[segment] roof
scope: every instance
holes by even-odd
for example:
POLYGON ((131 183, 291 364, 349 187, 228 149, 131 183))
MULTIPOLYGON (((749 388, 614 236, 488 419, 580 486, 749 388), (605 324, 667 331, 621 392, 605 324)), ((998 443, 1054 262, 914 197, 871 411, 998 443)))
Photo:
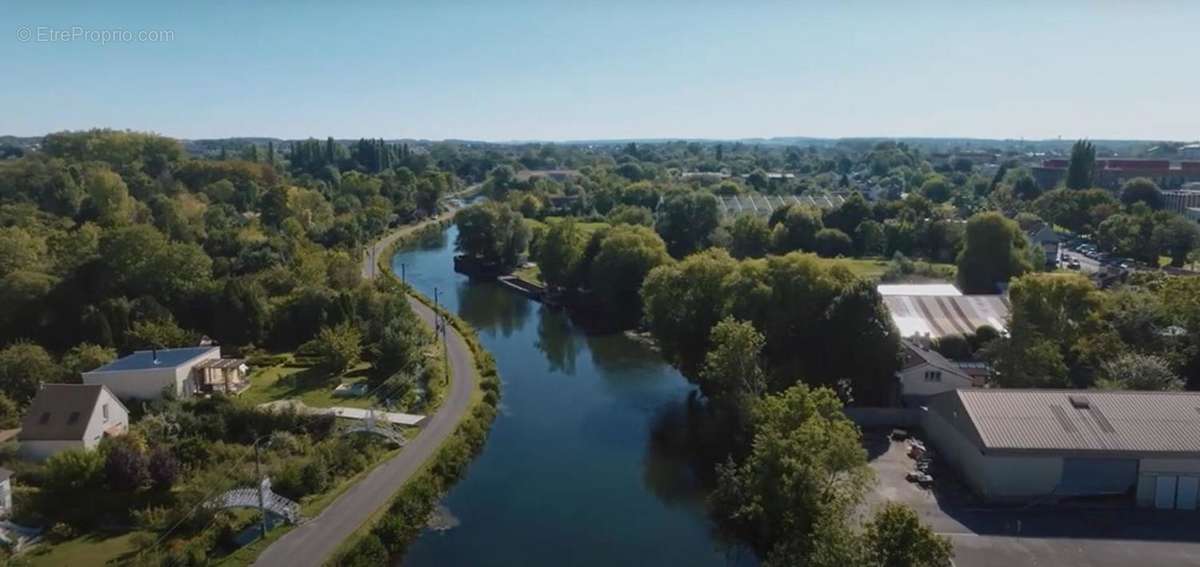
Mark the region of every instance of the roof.
POLYGON ((184 364, 213 350, 219 350, 218 346, 202 346, 198 347, 192 347, 137 351, 91 371, 89 373, 133 371, 161 368, 173 368, 184 364))
POLYGON ((907 353, 911 355, 906 362, 904 368, 910 368, 922 363, 927 364, 946 373, 956 375, 966 380, 973 382, 972 376, 962 370, 956 362, 952 361, 933 349, 924 347, 906 340, 901 342, 906 348, 907 353))
POLYGON ((883 296, 905 295, 908 296, 938 296, 953 297, 962 296, 962 294, 954 284, 883 284, 877 286, 877 291, 883 296))
POLYGON ((218 369, 228 369, 240 367, 246 363, 245 359, 233 358, 217 358, 215 359, 208 359, 196 364, 194 368, 199 369, 205 369, 209 368, 218 369))
POLYGON ((974 333, 981 326, 988 325, 999 331, 1006 330, 1009 308, 1007 300, 1002 295, 937 295, 920 290, 910 294, 898 294, 882 288, 917 288, 926 286, 881 286, 880 291, 894 323, 903 337, 926 336, 933 338, 974 333))
MULTIPOLYGON (((102 385, 68 384, 44 384, 32 401, 22 422, 18 441, 57 440, 82 440, 102 392, 108 389, 102 385)), ((109 392, 110 398, 117 399, 109 392)))
POLYGON ((969 423, 973 430, 968 434, 987 452, 1058 452, 1094 453, 1151 456, 1200 456, 1200 393, 1122 391, 965 389, 944 393, 931 405, 944 414, 947 410, 946 401, 958 401, 968 418, 959 423, 969 423))

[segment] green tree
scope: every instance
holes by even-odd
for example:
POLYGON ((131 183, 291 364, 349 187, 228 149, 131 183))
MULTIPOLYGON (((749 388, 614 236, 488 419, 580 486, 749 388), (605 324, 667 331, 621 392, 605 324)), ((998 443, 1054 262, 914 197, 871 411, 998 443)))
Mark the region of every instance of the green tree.
POLYGON ((1022 169, 1015 170, 1012 179, 1012 190, 1014 195, 1021 200, 1030 201, 1034 200, 1042 194, 1042 190, 1028 169, 1020 168, 1022 169))
POLYGON ((19 404, 25 405, 34 397, 42 383, 61 381, 64 374, 63 370, 43 347, 32 343, 18 342, 0 350, 0 392, 19 404))
POLYGON ((311 349, 317 356, 321 369, 333 376, 341 376, 357 364, 361 358, 361 334, 359 330, 347 322, 333 327, 324 327, 313 341, 311 349))
POLYGON ((728 293, 724 287, 726 280, 737 268, 737 263, 722 249, 710 249, 687 257, 679 263, 662 265, 652 270, 646 278, 641 290, 646 324, 662 349, 665 356, 679 367, 685 376, 695 378, 709 348, 709 331, 726 316, 728 293))
POLYGON ((641 206, 621 204, 612 209, 607 216, 608 222, 612 224, 625 224, 638 225, 650 227, 654 226, 654 219, 652 211, 648 208, 641 206))
POLYGON ((815 250, 819 256, 827 258, 832 258, 840 256, 847 256, 851 254, 853 250, 853 242, 847 234, 837 229, 825 228, 816 233, 814 246, 815 250))
POLYGON ((1002 284, 1031 270, 1026 250, 1027 241, 1016 223, 995 212, 975 214, 967 222, 965 245, 958 258, 958 281, 966 293, 995 293, 997 284, 1002 284))
POLYGON ((953 187, 948 180, 939 175, 935 175, 923 183, 920 188, 920 194, 924 196, 935 203, 944 203, 951 199, 953 192, 953 187))
POLYGON ((414 315, 393 317, 385 328, 379 342, 375 359, 372 368, 372 374, 378 379, 386 379, 398 373, 414 373, 421 363, 423 350, 429 341, 428 333, 414 315))
POLYGON ((1153 210, 1161 210, 1165 205, 1164 199, 1160 189, 1151 179, 1140 177, 1125 182, 1120 188, 1120 200, 1125 206, 1130 206, 1136 203, 1143 203, 1153 210))
POLYGON ((582 258, 586 242, 586 237, 571 217, 560 221, 551 222, 545 234, 541 239, 537 260, 541 275, 547 284, 556 287, 567 287, 573 284, 577 273, 579 263, 582 258))
POLYGON ((179 326, 172 318, 152 319, 134 322, 127 338, 130 346, 137 349, 172 348, 194 346, 197 341, 195 335, 179 326))
POLYGON ((743 214, 735 218, 729 229, 730 239, 730 254, 736 258, 761 258, 769 251, 771 240, 771 233, 766 221, 760 217, 750 214, 743 214))
POLYGON ((914 510, 902 504, 887 503, 864 525, 863 544, 865 556, 862 565, 872 567, 950 567, 954 547, 948 538, 936 534, 927 526, 922 524, 914 510))
POLYGON ((821 523, 831 518, 843 519, 863 497, 871 477, 859 432, 842 411, 842 404, 832 390, 799 384, 759 400, 753 408, 754 437, 751 452, 742 464, 730 462, 718 467, 719 481, 711 500, 715 511, 733 527, 745 535, 764 556, 780 545, 788 546, 793 557, 807 557, 813 550, 813 536, 821 523))
POLYGON ((761 364, 762 352, 766 339, 749 323, 726 317, 712 328, 710 341, 713 347, 706 354, 703 368, 699 374, 699 385, 702 392, 711 399, 742 395, 760 396, 766 388, 766 377, 761 364))
POLYGON ((719 224, 719 210, 716 198, 711 194, 693 191, 677 191, 668 195, 658 207, 655 228, 666 244, 669 252, 676 257, 680 257, 700 249, 708 245, 710 237, 719 224))
POLYGON ((1171 257, 1171 265, 1175 267, 1183 267, 1191 253, 1200 246, 1200 230, 1194 222, 1177 215, 1171 215, 1164 220, 1156 224, 1153 230, 1153 240, 1159 249, 1171 257))
POLYGON ((1072 147, 1065 182, 1068 189, 1080 190, 1092 188, 1096 153, 1095 148, 1092 143, 1086 140, 1077 140, 1072 147))
POLYGON ((798 207, 789 207, 780 222, 776 224, 772 234, 772 245, 777 253, 784 253, 797 250, 810 251, 814 249, 816 233, 824 227, 820 212, 810 207, 798 207))
POLYGON ((626 225, 620 225, 610 229, 600 244, 590 271, 591 286, 604 305, 630 316, 641 314, 639 291, 646 276, 654 267, 670 262, 665 243, 655 232, 646 227, 626 225))
POLYGON ((119 175, 103 167, 91 167, 86 170, 84 176, 84 187, 87 194, 87 199, 84 204, 84 209, 87 216, 103 226, 116 226, 131 223, 134 212, 134 202, 125 183, 119 175))
POLYGON ((884 255, 887 243, 883 225, 876 221, 870 219, 859 224, 854 235, 854 239, 857 253, 861 256, 871 256, 884 255))
POLYGON ((115 349, 88 343, 82 343, 72 348, 63 355, 62 364, 70 378, 74 382, 82 382, 81 373, 94 370, 116 359, 117 353, 115 349))
POLYGON ((1172 370, 1167 360, 1157 355, 1127 353, 1101 364, 1099 387, 1106 389, 1162 391, 1175 391, 1183 389, 1184 383, 1172 370))
POLYGON ((471 207, 458 212, 455 218, 459 231, 456 241, 456 247, 459 252, 486 265, 494 265, 506 269, 515 267, 528 244, 530 236, 530 230, 519 213, 512 210, 507 204, 489 202, 471 207))

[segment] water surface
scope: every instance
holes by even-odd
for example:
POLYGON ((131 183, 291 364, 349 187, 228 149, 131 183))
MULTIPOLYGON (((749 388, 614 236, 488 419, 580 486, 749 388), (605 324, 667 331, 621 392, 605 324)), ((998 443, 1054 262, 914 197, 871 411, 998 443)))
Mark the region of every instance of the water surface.
POLYGON ((425 532, 411 547, 403 563, 407 566, 547 566, 724 565, 752 563, 745 553, 720 542, 703 508, 703 493, 686 466, 651 442, 651 428, 679 410, 693 388, 654 351, 622 335, 588 335, 561 314, 493 283, 472 283, 452 270, 454 227, 440 237, 393 257, 393 267, 420 291, 432 297, 436 287, 440 302, 476 328, 485 347, 494 355, 503 380, 502 406, 484 450, 443 502, 456 523, 450 530, 425 532))

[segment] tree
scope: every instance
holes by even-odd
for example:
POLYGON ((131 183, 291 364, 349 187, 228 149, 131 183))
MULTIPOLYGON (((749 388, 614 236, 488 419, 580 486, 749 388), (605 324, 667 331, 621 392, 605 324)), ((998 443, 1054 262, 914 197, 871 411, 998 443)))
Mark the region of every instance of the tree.
POLYGON ((94 370, 116 359, 117 353, 115 349, 88 343, 82 343, 72 348, 63 355, 62 364, 72 381, 78 382, 82 380, 81 373, 94 370))
POLYGON ((736 258, 759 258, 765 255, 770 247, 771 233, 766 221, 756 215, 748 214, 742 214, 737 217, 730 226, 730 254, 736 258))
POLYGON ((1183 267, 1190 254, 1200 246, 1200 230, 1194 222, 1177 215, 1170 215, 1167 219, 1155 225, 1153 232, 1153 239, 1158 248, 1171 257, 1171 265, 1175 267, 1183 267))
POLYGON ((137 490, 149 481, 148 459, 142 450, 131 442, 115 442, 109 448, 105 457, 105 475, 108 486, 117 491, 131 492, 137 490))
POLYGON ((196 336, 188 331, 183 329, 170 318, 164 319, 154 319, 134 322, 126 338, 134 349, 155 349, 184 347, 196 345, 196 336))
POLYGON ((654 221, 653 212, 648 208, 641 206, 621 204, 612 209, 607 216, 609 223, 614 224, 625 224, 638 225, 650 227, 654 226, 654 221))
POLYGON ((858 430, 842 411, 842 404, 832 390, 798 384, 779 393, 765 397, 755 403, 753 411, 754 437, 751 453, 741 464, 730 462, 718 467, 718 485, 711 498, 714 509, 726 522, 743 534, 764 555, 783 544, 797 557, 806 557, 813 547, 813 535, 823 520, 844 518, 860 500, 871 477, 858 430))
POLYGON ((856 250, 859 256, 873 256, 885 254, 886 244, 886 238, 884 228, 882 224, 873 220, 868 220, 859 224, 854 235, 856 250))
POLYGON ((708 193, 692 191, 677 191, 668 195, 658 207, 655 228, 666 244, 669 252, 676 257, 681 257, 708 245, 710 236, 719 224, 719 210, 716 198, 708 193))
POLYGON ((1086 140, 1077 140, 1072 147, 1065 182, 1068 189, 1080 190, 1092 188, 1096 153, 1093 144, 1086 140))
POLYGON ((864 525, 863 546, 866 558, 861 565, 873 567, 950 567, 954 548, 948 538, 936 534, 927 526, 923 525, 915 512, 904 504, 888 503, 875 512, 872 519, 864 525))
POLYGON ((640 302, 639 291, 646 276, 653 268, 671 261, 664 242, 654 231, 642 226, 620 225, 612 228, 602 240, 590 271, 591 286, 605 306, 628 315, 640 314, 640 302))
POLYGON ((837 229, 826 228, 816 232, 814 249, 820 257, 828 258, 851 255, 853 248, 853 243, 850 237, 845 233, 837 229))
POLYGON ((486 265, 493 265, 505 269, 514 268, 529 242, 530 230, 524 222, 523 217, 504 203, 489 202, 464 209, 454 217, 459 230, 455 245, 459 252, 486 265))
POLYGON ((1106 389, 1163 391, 1184 389, 1184 382, 1172 370, 1169 363, 1161 356, 1133 353, 1127 353, 1101 364, 1099 386, 1106 389))
MULTIPOLYGON (((262 342, 270 321, 270 309, 265 292, 260 285, 251 280, 236 277, 227 279, 219 297, 219 303, 213 311, 213 335, 222 342, 234 345, 244 345, 262 342)), ((355 265, 356 272, 359 266, 355 265)))
POLYGON ((1125 182, 1122 186, 1120 192, 1120 200, 1125 206, 1130 206, 1136 203, 1143 203, 1153 210, 1161 210, 1165 205, 1164 199, 1160 189, 1151 179, 1140 177, 1125 182))
POLYGON ((761 365, 761 358, 766 339, 750 323, 726 317, 712 328, 710 340, 712 347, 706 355, 703 368, 699 375, 700 390, 710 399, 741 395, 760 396, 765 389, 766 377, 761 365))
POLYGON ((556 287, 565 287, 573 284, 579 263, 582 258, 587 239, 571 217, 563 220, 550 223, 549 228, 541 239, 537 260, 542 277, 548 285, 556 287))
POLYGON ((920 188, 920 194, 932 201, 936 203, 943 203, 949 200, 952 195, 953 189, 952 185, 943 177, 939 175, 935 175, 923 183, 920 188))
POLYGON ((679 263, 661 265, 650 272, 641 288, 642 301, 645 306, 645 322, 662 349, 665 357, 675 363, 685 376, 695 379, 710 347, 710 330, 726 316, 728 293, 724 287, 727 279, 737 268, 737 263, 723 249, 711 249, 689 256, 679 263))
POLYGON ((1030 271, 1029 256, 1026 252, 1027 241, 1016 223, 995 212, 975 214, 967 222, 965 245, 958 258, 958 281, 966 293, 996 293, 998 284, 1006 283, 1010 279, 1030 271))
POLYGON ((1015 196, 1021 200, 1030 201, 1034 200, 1042 194, 1042 189, 1033 177, 1029 170, 1023 168, 1015 171, 1012 182, 1012 191, 1015 196))
POLYGON ((772 246, 778 254, 798 250, 812 251, 815 245, 815 239, 817 232, 823 228, 820 212, 810 207, 795 206, 797 207, 789 207, 782 219, 776 224, 772 234, 772 246))
POLYGON ((313 341, 311 349, 318 358, 320 368, 333 376, 340 376, 357 364, 361 356, 361 334, 357 328, 347 322, 334 327, 324 327, 313 341))
POLYGON ((158 490, 170 490, 178 477, 179 471, 179 461, 167 447, 160 445, 155 447, 149 452, 148 473, 149 479, 153 487, 158 490))
POLYGON ((23 407, 36 395, 41 383, 58 382, 63 376, 63 370, 55 362, 44 348, 33 343, 19 342, 0 350, 0 392, 23 407))
POLYGON ((88 196, 83 206, 87 217, 106 227, 126 224, 132 220, 134 209, 134 202, 125 183, 120 176, 101 166, 86 169, 84 177, 84 187, 88 196))
POLYGON ((421 362, 423 349, 428 342, 427 332, 414 315, 392 318, 385 328, 379 342, 375 359, 372 366, 372 373, 378 380, 386 379, 398 373, 408 373, 415 372, 421 362))

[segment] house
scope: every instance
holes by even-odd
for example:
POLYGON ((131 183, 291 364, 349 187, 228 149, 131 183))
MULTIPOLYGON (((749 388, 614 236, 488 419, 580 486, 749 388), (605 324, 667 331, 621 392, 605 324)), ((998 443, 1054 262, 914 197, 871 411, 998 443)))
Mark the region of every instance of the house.
POLYGON ((1163 509, 1196 510, 1200 475, 1200 394, 1177 392, 982 389, 948 390, 930 399, 921 421, 928 440, 974 492, 987 501, 1041 501, 1083 496, 1103 496, 1125 500, 1131 505, 1163 509))
POLYGON ((178 397, 189 396, 199 392, 221 392, 235 394, 245 390, 249 385, 246 379, 248 368, 242 359, 222 359, 219 345, 137 351, 94 370, 82 374, 84 384, 103 384, 121 399, 159 399, 167 391, 178 397))
POLYGON ((1048 224, 1041 223, 1025 232, 1031 244, 1036 247, 1040 247, 1044 251, 1046 267, 1056 267, 1059 257, 1061 238, 1048 224))
POLYGON ((10 516, 13 509, 11 480, 13 475, 13 471, 0 467, 0 518, 6 518, 10 516))
POLYGON ((32 401, 23 420, 18 438, 21 454, 29 459, 43 460, 66 449, 94 449, 104 437, 124 435, 128 430, 129 424, 128 410, 105 385, 67 384, 44 384, 32 401))
POLYGON ((918 341, 912 340, 902 340, 903 351, 901 367, 896 374, 902 400, 908 405, 918 405, 930 396, 960 388, 982 387, 986 382, 986 375, 974 375, 961 367, 959 363, 950 360, 941 354, 918 341))

